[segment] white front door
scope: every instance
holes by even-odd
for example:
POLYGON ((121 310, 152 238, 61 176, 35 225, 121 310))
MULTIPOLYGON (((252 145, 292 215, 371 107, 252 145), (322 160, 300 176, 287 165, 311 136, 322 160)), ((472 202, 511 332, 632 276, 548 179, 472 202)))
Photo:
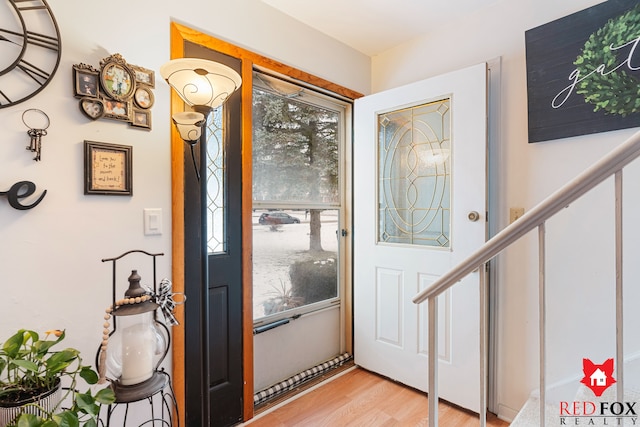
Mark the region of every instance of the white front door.
MULTIPOLYGON (((412 297, 450 269, 485 242, 486 234, 486 104, 487 78, 486 63, 362 98, 355 102, 354 151, 354 355, 356 364, 423 391, 428 389, 427 303, 418 306, 412 303, 412 297), (474 222, 473 213, 479 214, 474 222)), ((479 273, 475 272, 439 297, 439 397, 465 408, 479 412, 479 273)))

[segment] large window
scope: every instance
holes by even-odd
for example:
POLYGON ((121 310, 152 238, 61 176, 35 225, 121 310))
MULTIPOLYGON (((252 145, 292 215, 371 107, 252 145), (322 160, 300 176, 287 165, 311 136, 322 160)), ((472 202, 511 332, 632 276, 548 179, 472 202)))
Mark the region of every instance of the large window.
POLYGON ((342 167, 345 107, 341 102, 297 85, 256 72, 254 76, 253 101, 253 253, 254 319, 282 317, 327 306, 338 302, 340 293, 340 237, 343 212, 342 167))

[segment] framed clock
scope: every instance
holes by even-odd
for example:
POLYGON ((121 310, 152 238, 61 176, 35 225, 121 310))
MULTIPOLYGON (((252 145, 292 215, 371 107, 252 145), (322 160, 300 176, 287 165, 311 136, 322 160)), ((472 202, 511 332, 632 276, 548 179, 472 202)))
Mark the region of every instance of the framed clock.
POLYGON ((46 0, 0 0, 0 108, 12 106, 32 98, 46 87, 53 77, 59 66, 61 55, 61 40, 59 28, 52 12, 46 0))

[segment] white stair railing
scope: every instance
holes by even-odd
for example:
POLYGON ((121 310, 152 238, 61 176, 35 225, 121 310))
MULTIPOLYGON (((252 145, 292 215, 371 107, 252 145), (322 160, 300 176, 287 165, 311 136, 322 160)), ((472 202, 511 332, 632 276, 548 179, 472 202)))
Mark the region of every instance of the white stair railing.
MULTIPOLYGON (((438 425, 437 360, 437 297, 476 269, 484 269, 486 264, 509 246, 534 229, 538 228, 539 252, 539 307, 540 351, 540 423, 544 426, 545 414, 546 329, 545 284, 545 222, 566 207, 609 177, 615 176, 615 225, 616 265, 616 346, 617 384, 618 396, 622 396, 623 390, 622 371, 623 361, 622 257, 622 169, 631 162, 640 156, 640 132, 638 132, 596 163, 541 202, 520 218, 505 228, 454 268, 443 275, 430 286, 414 296, 413 303, 420 304, 428 300, 429 385, 428 389, 429 407, 429 426, 434 427, 438 425)), ((481 426, 486 426, 487 380, 487 317, 488 310, 487 287, 482 273, 480 287, 480 383, 481 426)))

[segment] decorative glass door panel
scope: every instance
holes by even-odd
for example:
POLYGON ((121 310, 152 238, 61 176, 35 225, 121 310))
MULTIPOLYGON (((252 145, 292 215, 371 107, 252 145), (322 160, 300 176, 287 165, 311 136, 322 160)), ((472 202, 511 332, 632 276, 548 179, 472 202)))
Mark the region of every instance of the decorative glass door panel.
POLYGON ((378 204, 379 208, 378 229, 378 242, 408 244, 447 248, 450 246, 451 231, 450 226, 451 178, 450 98, 425 104, 378 114, 378 157, 379 161, 378 204))
POLYGON ((227 244, 225 229, 225 175, 226 165, 223 138, 223 105, 212 111, 208 116, 206 125, 207 145, 207 169, 205 177, 207 184, 207 232, 208 252, 211 254, 218 254, 225 253, 227 244))

